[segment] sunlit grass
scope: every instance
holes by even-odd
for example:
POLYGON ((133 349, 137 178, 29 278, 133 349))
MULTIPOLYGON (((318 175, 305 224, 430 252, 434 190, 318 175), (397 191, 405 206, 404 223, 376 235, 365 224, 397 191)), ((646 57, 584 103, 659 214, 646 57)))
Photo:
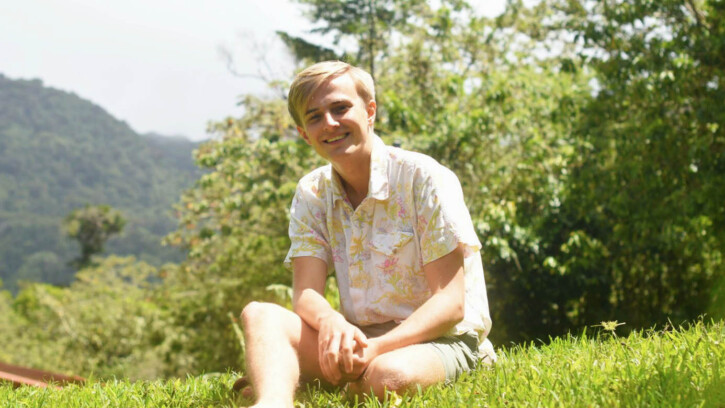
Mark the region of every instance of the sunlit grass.
MULTIPOLYGON (((372 400, 362 401, 362 407, 510 407, 515 406, 580 407, 725 407, 725 324, 721 323, 699 323, 675 330, 636 332, 627 337, 616 337, 616 325, 609 331, 597 329, 597 333, 553 339, 546 345, 530 344, 499 351, 499 363, 494 367, 484 367, 464 377, 451 387, 435 387, 408 397, 393 396, 383 403, 372 400)), ((14 407, 218 407, 244 406, 250 403, 230 391, 237 374, 231 373, 176 380, 130 383, 126 381, 94 382, 84 386, 72 386, 59 390, 24 387, 14 390, 9 386, 0 386, 0 405, 14 407)), ((345 400, 339 393, 305 389, 298 397, 298 407, 354 407, 354 402, 345 400)))

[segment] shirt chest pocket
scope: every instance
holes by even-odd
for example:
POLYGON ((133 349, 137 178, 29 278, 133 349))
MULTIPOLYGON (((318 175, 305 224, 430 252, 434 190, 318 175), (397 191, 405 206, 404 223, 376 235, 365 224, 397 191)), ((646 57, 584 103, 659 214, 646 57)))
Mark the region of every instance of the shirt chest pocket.
POLYGON ((396 230, 375 234, 369 244, 371 257, 368 271, 371 271, 371 282, 375 288, 375 296, 386 297, 387 301, 397 304, 407 304, 416 301, 420 294, 427 294, 427 288, 420 264, 419 246, 413 232, 396 230))
POLYGON ((408 255, 406 250, 413 238, 414 233, 403 231, 392 231, 390 232, 373 234, 372 240, 369 241, 369 247, 379 255, 390 257, 398 255, 408 255))

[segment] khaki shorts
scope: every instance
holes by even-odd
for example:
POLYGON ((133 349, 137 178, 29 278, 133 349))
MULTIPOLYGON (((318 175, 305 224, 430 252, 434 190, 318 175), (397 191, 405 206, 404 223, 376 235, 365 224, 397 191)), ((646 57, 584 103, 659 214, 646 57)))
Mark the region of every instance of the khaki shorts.
MULTIPOLYGON (((478 335, 474 332, 467 332, 463 334, 455 336, 445 336, 423 343, 431 347, 439 356, 444 366, 446 379, 445 380, 446 384, 451 383, 460 377, 460 375, 476 368, 479 362, 478 341, 478 335)), ((383 335, 397 326, 396 322, 386 322, 388 323, 377 324, 369 326, 361 326, 360 328, 367 337, 377 337, 383 335)))

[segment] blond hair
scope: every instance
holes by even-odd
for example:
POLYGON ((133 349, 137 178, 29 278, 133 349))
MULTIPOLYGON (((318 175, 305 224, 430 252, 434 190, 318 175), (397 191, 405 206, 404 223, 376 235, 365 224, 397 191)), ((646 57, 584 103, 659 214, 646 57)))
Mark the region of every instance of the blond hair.
POLYGON ((370 74, 362 69, 341 61, 325 61, 313 65, 298 73, 290 87, 288 98, 288 110, 297 125, 302 127, 304 124, 303 117, 311 96, 321 84, 329 80, 338 77, 342 75, 349 74, 353 80, 358 94, 366 104, 375 98, 374 81, 370 74))

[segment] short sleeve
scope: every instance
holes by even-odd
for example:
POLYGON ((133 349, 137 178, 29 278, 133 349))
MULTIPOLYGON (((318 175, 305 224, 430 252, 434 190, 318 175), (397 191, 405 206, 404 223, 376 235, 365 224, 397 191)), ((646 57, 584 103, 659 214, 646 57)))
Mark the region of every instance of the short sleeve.
POLYGON ((284 262, 285 267, 290 268, 292 259, 296 257, 311 256, 321 259, 327 263, 329 270, 332 266, 332 260, 328 237, 326 236, 324 206, 322 201, 316 193, 316 189, 300 181, 297 187, 290 209, 289 237, 292 244, 284 262))
POLYGON ((438 165, 436 170, 428 173, 423 173, 419 179, 416 197, 417 227, 421 249, 423 265, 438 259, 451 252, 461 243, 464 247, 464 258, 480 251, 481 244, 475 232, 471 218, 465 203, 460 182, 454 173, 442 165, 438 165))

